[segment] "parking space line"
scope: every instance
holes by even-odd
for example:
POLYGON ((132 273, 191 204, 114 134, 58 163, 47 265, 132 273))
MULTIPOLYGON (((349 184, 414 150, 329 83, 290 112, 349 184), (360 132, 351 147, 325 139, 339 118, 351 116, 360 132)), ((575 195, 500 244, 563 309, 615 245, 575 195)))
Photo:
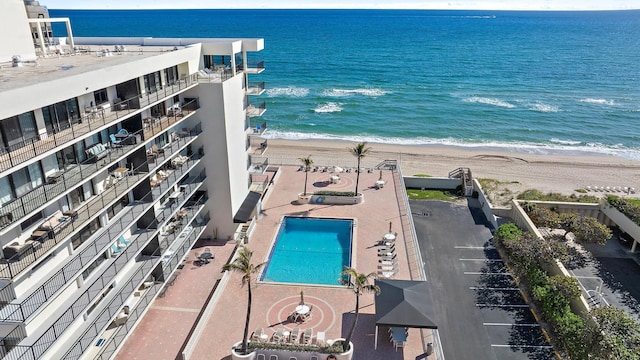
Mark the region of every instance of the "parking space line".
POLYGON ((518 291, 521 289, 517 288, 496 288, 482 287, 478 287, 472 286, 468 288, 472 290, 485 290, 504 291, 518 291))
POLYGON ((513 326, 518 327, 516 326, 529 327, 538 327, 541 325, 537 324, 522 324, 504 323, 483 323, 483 325, 488 326, 513 326))
POLYGON ((492 347, 499 347, 518 348, 533 348, 546 349, 550 349, 554 348, 552 346, 536 345, 521 345, 515 344, 511 345, 507 344, 506 345, 502 344, 491 344, 492 347))
POLYGON ((478 307, 501 307, 508 308, 512 307, 519 308, 527 308, 530 306, 527 304, 482 304, 476 303, 478 304, 474 304, 478 307))
POLYGON ((475 261, 492 262, 503 262, 503 260, 501 259, 490 259, 482 258, 474 259, 464 258, 460 258, 459 261, 475 261))
POLYGON ((464 272, 465 275, 500 275, 511 276, 511 273, 507 272, 497 272, 499 273, 493 272, 464 272))

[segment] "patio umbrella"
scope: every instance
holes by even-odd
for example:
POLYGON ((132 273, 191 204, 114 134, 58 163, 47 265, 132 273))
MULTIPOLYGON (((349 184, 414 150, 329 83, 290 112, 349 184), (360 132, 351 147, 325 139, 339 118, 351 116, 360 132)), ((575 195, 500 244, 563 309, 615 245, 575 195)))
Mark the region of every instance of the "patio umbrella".
POLYGON ((389 231, 387 232, 392 233, 392 223, 390 220, 389 225, 389 231))
POLYGON ((302 290, 300 293, 301 299, 299 305, 304 305, 304 294, 302 290))

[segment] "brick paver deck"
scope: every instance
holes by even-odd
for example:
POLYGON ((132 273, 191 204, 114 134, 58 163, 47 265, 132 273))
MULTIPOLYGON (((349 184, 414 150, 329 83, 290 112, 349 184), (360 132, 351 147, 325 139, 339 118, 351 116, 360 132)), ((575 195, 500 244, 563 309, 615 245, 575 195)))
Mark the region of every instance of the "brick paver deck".
MULTIPOLYGON (((292 166, 281 167, 263 203, 263 210, 247 246, 254 251, 254 263, 266 261, 283 216, 342 217, 355 219, 352 265, 361 273, 377 272, 378 260, 376 243, 388 230, 390 221, 398 237, 395 244, 400 266, 395 279, 410 279, 408 252, 414 262, 413 250, 406 251, 403 231, 400 222, 402 216, 394 186, 393 172, 386 170, 381 173, 388 185, 378 190, 373 186, 380 176, 380 171, 360 173, 359 190, 365 197, 364 203, 357 205, 296 204, 297 194, 302 192, 305 173, 292 166)), ((217 278, 221 277, 221 267, 233 248, 233 243, 218 247, 212 246, 217 261, 204 267, 193 267, 192 261, 197 250, 193 250, 174 286, 168 290, 165 297, 156 301, 119 354, 120 359, 174 359, 201 307, 206 292, 212 288, 217 278)), ((340 287, 262 283, 253 283, 253 299, 250 332, 262 326, 269 335, 281 326, 290 330, 296 326, 326 332, 326 339, 345 337, 354 319, 355 298, 352 290, 340 287), (311 318, 299 324, 291 323, 287 317, 300 299, 300 290, 304 290, 305 303, 313 305, 311 318)), ((205 325, 200 333, 192 334, 197 343, 190 359, 229 359, 231 346, 242 339, 246 314, 247 288, 242 286, 239 274, 232 273, 227 283, 216 290, 221 295, 211 313, 201 319, 205 325)), ((424 353, 423 343, 431 342, 430 331, 425 331, 425 339, 421 339, 421 332, 417 329, 410 329, 406 347, 395 352, 384 327, 380 329, 378 349, 374 351, 375 319, 374 294, 366 294, 361 297, 360 315, 353 340, 356 359, 414 359, 424 353)), ((330 172, 309 172, 307 190, 355 190, 356 173, 342 173, 337 184, 330 183, 330 172)))

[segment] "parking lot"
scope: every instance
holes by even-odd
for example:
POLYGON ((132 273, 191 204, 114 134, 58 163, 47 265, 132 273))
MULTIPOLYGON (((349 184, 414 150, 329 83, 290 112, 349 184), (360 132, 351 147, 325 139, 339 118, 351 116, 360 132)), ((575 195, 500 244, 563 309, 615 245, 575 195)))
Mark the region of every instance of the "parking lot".
POLYGON ((437 201, 419 201, 411 200, 410 205, 428 280, 431 284, 431 291, 444 354, 447 359, 550 359, 554 357, 552 348, 509 272, 492 243, 492 235, 485 218, 479 210, 463 205, 437 201))

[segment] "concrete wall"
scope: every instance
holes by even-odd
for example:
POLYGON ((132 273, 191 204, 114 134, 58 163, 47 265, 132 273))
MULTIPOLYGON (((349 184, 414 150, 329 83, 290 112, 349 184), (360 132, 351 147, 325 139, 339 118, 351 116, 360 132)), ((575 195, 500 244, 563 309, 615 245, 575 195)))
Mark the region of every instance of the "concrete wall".
MULTIPOLYGON (((0 11, 3 15, 0 24, 0 31, 3 35, 2 46, 0 46, 0 62, 7 62, 12 60, 12 56, 17 55, 21 56, 22 60, 34 60, 36 56, 25 7, 23 0, 2 0, 0 3, 0 11)), ((5 116, 0 116, 1 119, 5 116)))
POLYGON ((473 179, 473 185, 474 191, 476 191, 478 195, 478 200, 480 204, 482 212, 495 229, 498 227, 496 216, 494 215, 493 210, 491 204, 489 200, 485 194, 479 182, 475 179, 473 179))
POLYGON ((419 189, 423 188, 428 189, 440 189, 451 190, 456 188, 461 185, 461 179, 441 178, 429 177, 425 177, 405 176, 404 180, 406 188, 414 188, 419 189))
POLYGON ((635 252, 637 248, 638 244, 640 240, 640 226, 639 226, 625 215, 605 201, 601 204, 600 208, 603 214, 607 216, 609 220, 615 224, 626 233, 633 237, 634 241, 633 245, 631 250, 635 252))

